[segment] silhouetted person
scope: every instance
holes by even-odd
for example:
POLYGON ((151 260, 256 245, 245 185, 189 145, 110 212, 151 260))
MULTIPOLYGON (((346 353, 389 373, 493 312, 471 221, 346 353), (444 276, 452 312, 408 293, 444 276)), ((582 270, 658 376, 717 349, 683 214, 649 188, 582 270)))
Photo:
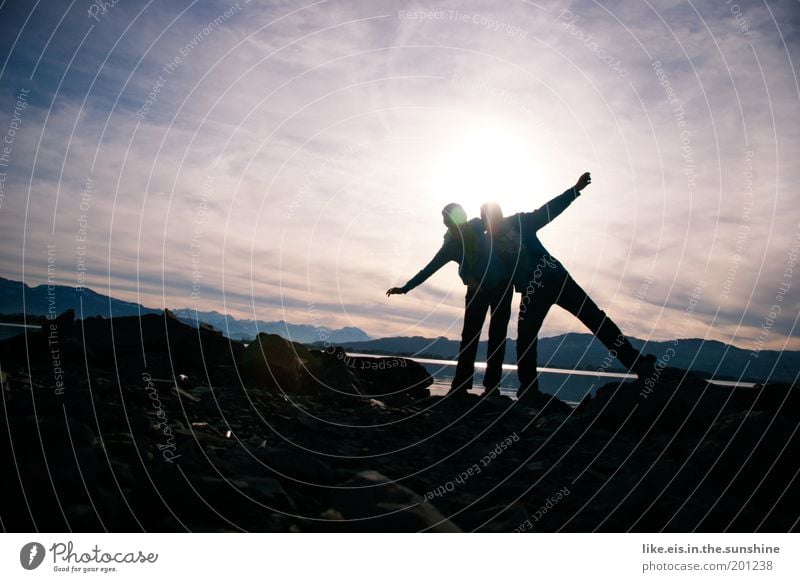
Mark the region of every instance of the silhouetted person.
POLYGON ((630 343, 618 327, 588 296, 569 274, 563 265, 544 248, 536 232, 562 213, 592 180, 588 172, 582 175, 574 186, 533 212, 521 213, 505 218, 498 204, 490 203, 481 206, 481 216, 491 241, 493 253, 499 258, 507 273, 512 277, 516 290, 522 294, 518 322, 517 361, 520 384, 518 396, 535 395, 538 391, 537 356, 537 336, 551 306, 558 305, 575 315, 583 323, 609 348, 611 354, 640 376, 652 369, 653 357, 641 355, 630 343))
POLYGON ((463 395, 472 387, 475 361, 481 332, 487 311, 491 312, 486 372, 484 378, 485 394, 496 394, 502 375, 502 366, 505 353, 506 333, 510 315, 513 288, 508 279, 503 280, 498 269, 491 264, 488 242, 482 221, 478 218, 468 221, 464 209, 459 204, 448 204, 442 211, 443 221, 447 229, 442 246, 429 263, 403 286, 389 289, 387 295, 407 293, 422 283, 447 263, 453 260, 459 264, 459 274, 467 289, 465 300, 465 312, 456 373, 449 394, 463 395))

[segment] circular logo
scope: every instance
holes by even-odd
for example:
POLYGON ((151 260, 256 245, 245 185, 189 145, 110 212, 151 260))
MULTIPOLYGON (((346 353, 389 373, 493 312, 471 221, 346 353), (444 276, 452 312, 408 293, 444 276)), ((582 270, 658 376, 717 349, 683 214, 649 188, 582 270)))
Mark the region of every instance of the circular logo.
POLYGON ((35 542, 30 542, 23 546, 20 552, 20 562, 23 568, 27 570, 32 570, 41 565, 45 557, 45 549, 42 544, 35 542))

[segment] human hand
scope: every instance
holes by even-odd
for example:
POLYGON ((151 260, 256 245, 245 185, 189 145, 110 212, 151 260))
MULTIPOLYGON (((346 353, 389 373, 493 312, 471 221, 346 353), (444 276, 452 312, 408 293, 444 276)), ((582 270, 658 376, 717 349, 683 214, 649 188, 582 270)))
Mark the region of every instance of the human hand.
POLYGON ((406 292, 404 288, 400 287, 394 287, 389 289, 386 293, 387 297, 396 294, 405 294, 406 292))
POLYGON ((576 190, 579 191, 583 190, 587 185, 591 184, 591 176, 590 172, 586 172, 582 174, 575 185, 576 190))

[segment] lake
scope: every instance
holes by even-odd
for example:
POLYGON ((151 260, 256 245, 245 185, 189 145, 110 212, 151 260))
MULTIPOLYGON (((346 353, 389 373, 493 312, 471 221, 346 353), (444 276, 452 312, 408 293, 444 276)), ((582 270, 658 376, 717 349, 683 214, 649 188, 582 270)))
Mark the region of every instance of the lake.
MULTIPOLYGON (((598 388, 609 383, 637 379, 634 374, 576 370, 539 367, 539 385, 542 392, 551 394, 568 403, 577 403, 587 394, 594 395, 598 388)), ((410 357, 405 358, 423 364, 435 381, 430 388, 432 394, 441 395, 449 390, 455 371, 457 361, 410 357)), ((517 366, 512 364, 504 364, 500 392, 514 398, 519 384, 516 372, 517 366)), ((483 392, 482 381, 486 366, 486 362, 477 362, 472 393, 479 394, 483 392)), ((754 387, 753 383, 716 380, 708 380, 716 384, 734 387, 754 387)), ((357 357, 399 357, 392 355, 349 353, 349 355, 357 357)))

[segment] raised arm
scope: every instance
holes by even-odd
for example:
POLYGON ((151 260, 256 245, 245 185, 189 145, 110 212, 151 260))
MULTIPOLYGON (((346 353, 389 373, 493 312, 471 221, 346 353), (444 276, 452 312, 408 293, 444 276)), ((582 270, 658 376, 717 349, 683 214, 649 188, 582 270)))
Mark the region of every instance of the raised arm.
POLYGON ((387 296, 395 294, 405 294, 421 284, 450 261, 458 261, 457 253, 460 246, 454 238, 448 236, 442 246, 429 263, 413 277, 402 287, 393 287, 386 292, 387 296))
POLYGON ((575 185, 534 211, 528 214, 529 226, 536 230, 544 226, 553 220, 558 216, 579 196, 581 191, 591 182, 591 177, 589 172, 582 174, 575 185))

